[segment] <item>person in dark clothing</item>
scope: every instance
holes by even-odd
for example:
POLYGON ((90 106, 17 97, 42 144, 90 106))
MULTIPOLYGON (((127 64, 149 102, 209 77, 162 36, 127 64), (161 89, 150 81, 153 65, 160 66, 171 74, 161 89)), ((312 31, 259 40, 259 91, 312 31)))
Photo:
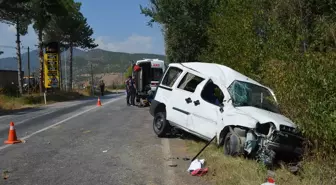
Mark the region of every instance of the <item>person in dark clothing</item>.
POLYGON ((135 106, 135 102, 136 92, 135 77, 133 75, 133 78, 131 80, 131 85, 130 83, 131 89, 130 87, 131 92, 130 90, 131 94, 131 105, 134 106, 135 106))
POLYGON ((132 82, 131 86, 132 84, 132 88, 130 89, 132 89, 131 94, 131 101, 132 105, 136 105, 135 104, 136 90, 135 79, 134 75, 131 82, 132 82))
POLYGON ((130 82, 132 79, 132 78, 130 75, 127 80, 125 82, 126 87, 126 91, 127 97, 126 98, 127 104, 129 107, 130 103, 130 99, 131 95, 130 88, 130 82))
POLYGON ((133 76, 128 76, 130 77, 126 80, 126 84, 127 100, 127 105, 131 105, 134 106, 135 104, 135 97, 136 91, 134 78, 131 77, 133 76), (130 101, 131 98, 131 103, 130 101))
POLYGON ((101 96, 104 96, 105 86, 105 84, 103 80, 101 80, 100 85, 101 96))

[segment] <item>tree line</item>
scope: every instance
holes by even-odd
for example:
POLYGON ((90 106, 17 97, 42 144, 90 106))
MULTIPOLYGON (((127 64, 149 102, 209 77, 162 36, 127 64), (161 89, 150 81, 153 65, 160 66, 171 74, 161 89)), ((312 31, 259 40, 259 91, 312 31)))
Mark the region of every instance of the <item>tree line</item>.
POLYGON ((150 0, 149 6, 140 7, 142 14, 151 18, 147 25, 151 26, 154 22, 160 24, 162 28, 165 40, 167 57, 170 62, 182 62, 199 61, 223 64, 262 82, 274 89, 280 105, 281 111, 295 121, 312 147, 314 156, 335 157, 336 141, 336 44, 336 5, 333 1, 325 0, 203 0, 150 0))
POLYGON ((26 35, 28 31, 28 26, 32 24, 35 31, 38 37, 38 44, 40 68, 39 71, 41 79, 39 83, 39 87, 41 94, 44 90, 43 79, 43 49, 46 43, 55 41, 60 43, 60 52, 70 49, 70 57, 69 64, 70 68, 69 89, 71 90, 73 78, 72 79, 73 48, 78 47, 90 49, 97 47, 92 37, 93 33, 93 30, 87 22, 87 20, 80 11, 81 3, 70 0, 2 0, 0 3, 0 22, 15 26, 17 34, 16 35, 16 45, 18 65, 18 72, 19 80, 18 82, 20 94, 23 94, 21 72, 22 68, 21 53, 21 45, 20 36, 26 35))

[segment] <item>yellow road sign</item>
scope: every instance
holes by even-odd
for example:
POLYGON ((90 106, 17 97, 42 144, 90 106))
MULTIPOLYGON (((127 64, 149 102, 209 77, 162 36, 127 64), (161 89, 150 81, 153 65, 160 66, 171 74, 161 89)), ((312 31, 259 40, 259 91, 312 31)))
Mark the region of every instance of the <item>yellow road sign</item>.
POLYGON ((45 88, 59 88, 59 78, 60 74, 59 67, 58 53, 47 53, 45 54, 44 55, 44 80, 45 88))

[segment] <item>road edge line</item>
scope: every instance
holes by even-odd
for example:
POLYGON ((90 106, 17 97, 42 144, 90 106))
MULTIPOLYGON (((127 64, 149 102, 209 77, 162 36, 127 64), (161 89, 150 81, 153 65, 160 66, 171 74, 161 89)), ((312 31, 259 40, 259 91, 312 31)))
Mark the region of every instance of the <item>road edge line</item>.
POLYGON ((169 159, 171 156, 170 144, 169 139, 165 138, 164 138, 162 139, 161 140, 163 155, 164 159, 168 159, 166 160, 164 160, 164 164, 163 168, 164 174, 164 181, 165 185, 175 185, 175 172, 173 168, 169 166, 173 164, 173 161, 170 159, 169 159))

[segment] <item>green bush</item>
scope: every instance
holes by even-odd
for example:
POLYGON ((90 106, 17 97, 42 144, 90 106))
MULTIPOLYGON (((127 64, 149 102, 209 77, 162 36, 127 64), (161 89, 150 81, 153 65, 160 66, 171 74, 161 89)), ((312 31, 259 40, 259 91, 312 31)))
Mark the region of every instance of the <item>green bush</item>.
POLYGON ((298 124, 305 136, 316 144, 318 151, 327 154, 333 153, 336 148, 336 82, 335 84, 336 76, 335 70, 336 66, 335 57, 331 55, 325 55, 317 53, 311 53, 301 57, 296 61, 290 61, 286 62, 282 61, 274 61, 265 63, 265 70, 263 70, 264 79, 265 83, 269 84, 274 89, 281 104, 282 110, 298 124))
MULTIPOLYGON (((302 44, 301 40, 305 38, 311 38, 301 32, 301 23, 295 13, 289 11, 285 10, 287 5, 292 6, 291 11, 295 10, 296 7, 289 2, 280 4, 276 1, 267 5, 262 3, 264 1, 254 1, 250 0, 246 1, 231 1, 222 2, 213 13, 212 19, 208 31, 208 35, 210 39, 210 44, 208 48, 203 54, 203 60, 210 62, 221 63, 260 81, 274 89, 283 113, 294 121, 302 131, 305 137, 311 141, 319 154, 330 155, 335 155, 336 143, 336 71, 335 52, 326 50, 320 51, 316 46, 318 42, 321 46, 320 37, 316 40, 311 40, 311 49, 307 49, 305 53, 302 52, 302 44), (262 35, 258 35, 258 29, 265 29, 267 36, 265 40, 262 35), (286 21, 283 21, 283 17, 291 15, 286 21)), ((321 22, 311 22, 318 34, 323 35, 323 30, 319 30, 321 22)), ((327 44, 323 47, 329 47, 327 44)))

